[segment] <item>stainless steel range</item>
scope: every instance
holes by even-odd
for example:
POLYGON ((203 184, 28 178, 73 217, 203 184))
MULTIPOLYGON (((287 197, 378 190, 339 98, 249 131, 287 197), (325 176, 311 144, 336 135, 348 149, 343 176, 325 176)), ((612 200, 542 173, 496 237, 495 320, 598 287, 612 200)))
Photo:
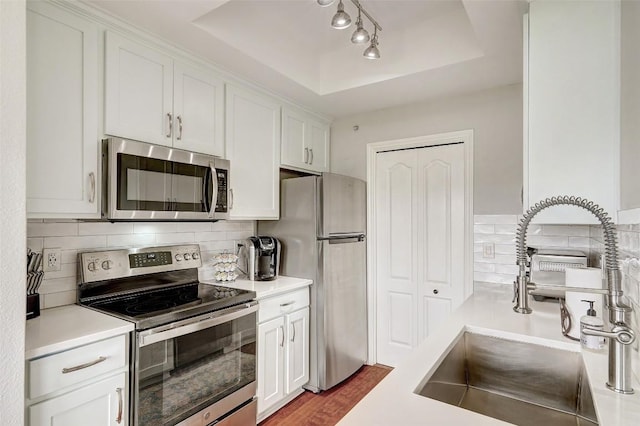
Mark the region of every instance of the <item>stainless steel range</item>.
POLYGON ((79 253, 80 280, 78 298, 80 304, 134 323, 136 328, 132 336, 130 409, 132 425, 178 425, 190 426, 215 424, 224 426, 256 424, 256 340, 257 306, 254 292, 232 289, 199 283, 197 269, 202 264, 198 245, 172 246, 79 253))

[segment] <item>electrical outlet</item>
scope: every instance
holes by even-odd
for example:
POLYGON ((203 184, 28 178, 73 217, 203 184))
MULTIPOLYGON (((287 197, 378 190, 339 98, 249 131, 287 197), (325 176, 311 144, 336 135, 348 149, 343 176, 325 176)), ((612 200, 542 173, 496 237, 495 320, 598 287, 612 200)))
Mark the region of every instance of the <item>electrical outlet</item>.
POLYGON ((483 258, 495 258, 495 247, 494 243, 488 242, 487 242, 483 244, 483 258))
POLYGON ((61 248, 44 248, 43 251, 43 272, 55 272, 61 270, 61 248))

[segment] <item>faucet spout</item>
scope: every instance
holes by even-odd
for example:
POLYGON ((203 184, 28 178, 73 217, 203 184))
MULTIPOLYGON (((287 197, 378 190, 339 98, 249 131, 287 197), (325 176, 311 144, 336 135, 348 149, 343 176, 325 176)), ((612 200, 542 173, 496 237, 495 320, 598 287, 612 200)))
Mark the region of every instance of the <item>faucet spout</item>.
MULTIPOLYGON (((526 236, 528 227, 532 219, 541 211, 552 206, 561 205, 572 205, 585 209, 594 215, 602 225, 605 242, 605 274, 607 305, 612 333, 619 333, 616 335, 634 336, 633 332, 627 324, 627 316, 633 309, 622 301, 623 293, 621 286, 621 277, 618 262, 618 255, 615 225, 604 209, 591 201, 580 197, 566 196, 559 196, 545 199, 530 207, 519 223, 516 235, 516 243, 517 263, 519 267, 518 275, 514 285, 514 311, 523 314, 528 314, 533 311, 529 306, 528 290, 533 285, 529 280, 529 264, 527 259, 526 244, 526 236)), ((630 348, 629 342, 624 342, 618 338, 609 338, 609 380, 606 386, 611 390, 626 394, 633 393, 631 386, 630 348)))

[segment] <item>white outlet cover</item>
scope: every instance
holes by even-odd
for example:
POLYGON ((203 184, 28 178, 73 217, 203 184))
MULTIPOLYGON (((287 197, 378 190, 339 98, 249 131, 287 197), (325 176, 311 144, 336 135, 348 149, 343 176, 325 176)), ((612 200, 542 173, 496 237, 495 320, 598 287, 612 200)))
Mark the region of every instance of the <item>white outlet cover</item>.
POLYGON ((43 248, 42 270, 45 272, 56 272, 61 270, 61 248, 43 248))

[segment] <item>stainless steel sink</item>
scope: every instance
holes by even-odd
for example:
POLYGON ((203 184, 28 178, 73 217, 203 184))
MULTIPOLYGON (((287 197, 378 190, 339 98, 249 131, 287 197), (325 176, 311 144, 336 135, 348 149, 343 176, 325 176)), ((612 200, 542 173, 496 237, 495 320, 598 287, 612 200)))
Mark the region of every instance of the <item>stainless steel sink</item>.
POLYGON ((551 425, 556 426, 597 425, 598 421, 582 359, 579 353, 468 332, 464 332, 459 338, 431 376, 427 376, 415 392, 420 395, 518 425, 551 425))

